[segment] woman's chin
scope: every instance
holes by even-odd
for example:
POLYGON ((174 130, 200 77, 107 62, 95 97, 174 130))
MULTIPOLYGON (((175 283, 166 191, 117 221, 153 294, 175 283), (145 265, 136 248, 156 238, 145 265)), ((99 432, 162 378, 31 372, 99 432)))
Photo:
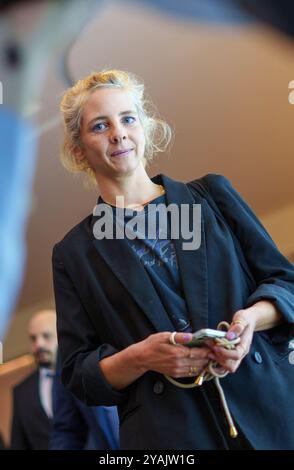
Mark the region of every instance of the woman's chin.
POLYGON ((133 158, 128 158, 124 159, 116 160, 112 163, 112 165, 116 170, 124 173, 128 173, 136 170, 138 167, 140 163, 140 160, 133 158))

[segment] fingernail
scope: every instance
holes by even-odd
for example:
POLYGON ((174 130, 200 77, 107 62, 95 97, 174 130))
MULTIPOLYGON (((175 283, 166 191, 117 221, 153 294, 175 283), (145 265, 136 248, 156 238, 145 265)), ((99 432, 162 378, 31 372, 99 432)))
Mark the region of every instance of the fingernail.
POLYGON ((210 354, 208 354, 208 358, 212 360, 215 360, 216 359, 214 355, 210 354))
POLYGON ((184 334, 183 338, 185 342, 186 341, 190 341, 192 339, 192 335, 188 334, 184 334))
POLYGON ((232 340, 236 339, 237 338, 237 334, 235 332, 231 331, 226 334, 227 339, 232 340))

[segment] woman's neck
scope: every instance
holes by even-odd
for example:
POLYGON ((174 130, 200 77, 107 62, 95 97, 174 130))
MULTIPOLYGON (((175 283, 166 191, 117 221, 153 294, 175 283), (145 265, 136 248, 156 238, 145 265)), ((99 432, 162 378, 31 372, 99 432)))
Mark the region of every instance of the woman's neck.
POLYGON ((100 175, 97 177, 97 181, 102 199, 108 204, 119 207, 127 207, 140 210, 145 203, 163 194, 162 186, 153 183, 143 167, 132 174, 120 176, 116 178, 105 178, 100 175))

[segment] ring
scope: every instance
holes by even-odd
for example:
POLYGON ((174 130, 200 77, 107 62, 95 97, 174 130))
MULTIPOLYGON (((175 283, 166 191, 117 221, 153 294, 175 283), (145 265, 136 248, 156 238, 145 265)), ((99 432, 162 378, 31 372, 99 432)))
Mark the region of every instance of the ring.
POLYGON ((198 369, 197 367, 190 366, 188 374, 189 374, 189 376, 195 375, 197 373, 198 369))
POLYGON ((175 340, 175 336, 177 333, 178 332, 175 332, 171 333, 171 334, 169 338, 169 342, 173 345, 178 345, 178 344, 175 340))
POLYGON ((243 326, 244 328, 247 327, 248 323, 248 322, 243 321, 245 320, 238 319, 240 320, 235 320, 232 322, 232 326, 234 324, 239 324, 243 326))

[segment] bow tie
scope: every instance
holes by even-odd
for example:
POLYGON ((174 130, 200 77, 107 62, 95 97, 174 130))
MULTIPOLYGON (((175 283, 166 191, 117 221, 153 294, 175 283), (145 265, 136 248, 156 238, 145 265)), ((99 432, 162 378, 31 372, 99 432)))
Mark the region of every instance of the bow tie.
POLYGON ((45 371, 47 372, 43 375, 47 378, 54 378, 55 374, 53 371, 45 371))

